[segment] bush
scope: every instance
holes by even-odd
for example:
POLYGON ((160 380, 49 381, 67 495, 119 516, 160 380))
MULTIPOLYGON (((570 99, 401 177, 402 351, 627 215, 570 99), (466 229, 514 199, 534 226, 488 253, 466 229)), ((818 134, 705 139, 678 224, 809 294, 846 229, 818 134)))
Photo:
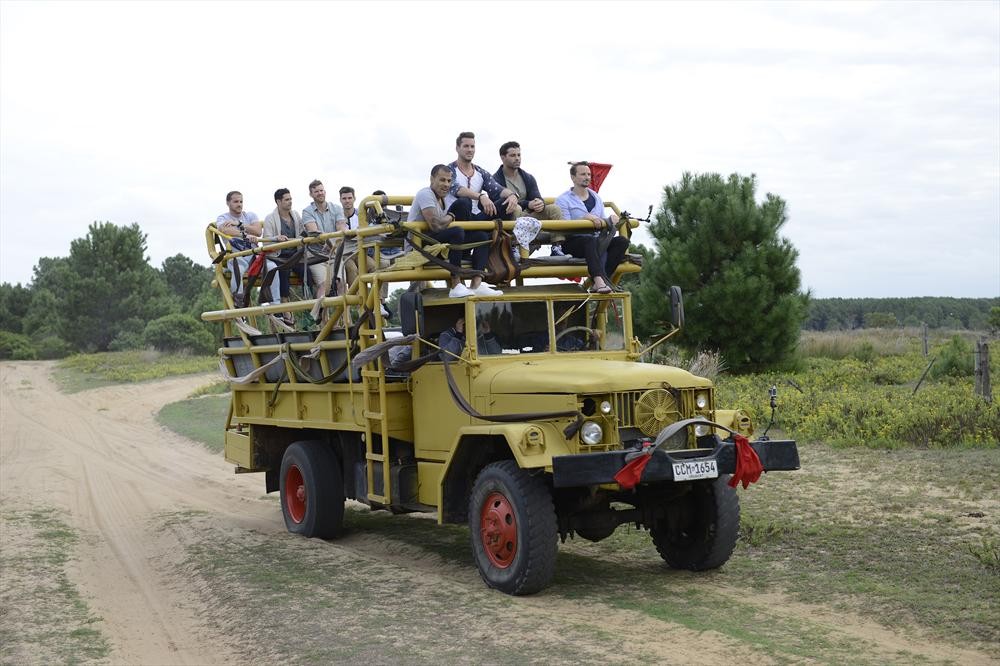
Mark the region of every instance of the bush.
POLYGON ((33 360, 37 358, 36 350, 27 336, 7 331, 0 331, 0 359, 23 360, 33 360))
POLYGON ((973 373, 973 353, 971 345, 956 334, 939 351, 938 360, 932 368, 930 373, 932 377, 937 378, 946 376, 961 377, 970 377, 973 373))
POLYGON ((38 358, 42 359, 59 359, 64 358, 74 352, 71 344, 54 335, 49 335, 44 337, 35 344, 38 358))
POLYGON ((144 343, 162 351, 188 351, 198 354, 211 354, 215 349, 215 342, 212 335, 201 322, 190 315, 174 313, 160 318, 150 322, 146 327, 143 336, 144 343))
POLYGON ((685 369, 695 375, 713 380, 725 369, 725 362, 720 353, 716 351, 706 350, 696 352, 689 355, 684 353, 680 348, 669 345, 663 345, 648 354, 648 362, 676 367, 685 369))
POLYGON ((717 405, 726 408, 742 408, 759 426, 767 423, 770 412, 767 400, 767 388, 773 384, 779 387, 776 425, 794 438, 837 444, 889 448, 909 445, 923 447, 977 446, 996 447, 1000 441, 1000 405, 974 399, 971 379, 946 377, 924 383, 914 396, 912 388, 927 363, 918 351, 905 356, 877 358, 873 361, 810 359, 804 372, 791 374, 773 373, 739 376, 722 376, 717 383, 717 405))

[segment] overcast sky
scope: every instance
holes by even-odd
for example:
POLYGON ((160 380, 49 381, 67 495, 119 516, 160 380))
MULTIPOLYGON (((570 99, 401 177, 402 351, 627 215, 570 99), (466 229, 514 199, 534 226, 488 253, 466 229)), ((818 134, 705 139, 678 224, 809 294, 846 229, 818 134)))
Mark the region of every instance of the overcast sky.
POLYGON ((307 182, 318 177, 334 192, 340 185, 410 196, 427 183, 431 165, 454 160, 454 137, 463 129, 477 132, 477 164, 496 170, 500 142, 521 142, 525 167, 537 177, 544 196, 556 196, 570 186, 566 162, 583 159, 615 164, 600 193, 632 213, 641 213, 686 171, 757 174, 760 198, 769 191, 787 200, 789 219, 782 233, 797 247, 804 285, 817 297, 1000 296, 1000 2, 847 3, 461 2, 360 3, 12 2, 0 1, 0 281, 28 283, 39 256, 63 256, 94 220, 142 226, 153 265, 179 252, 207 265, 203 227, 225 209, 225 192, 241 189, 248 207, 262 218, 274 208, 273 190, 288 186, 298 209, 309 203, 307 182))

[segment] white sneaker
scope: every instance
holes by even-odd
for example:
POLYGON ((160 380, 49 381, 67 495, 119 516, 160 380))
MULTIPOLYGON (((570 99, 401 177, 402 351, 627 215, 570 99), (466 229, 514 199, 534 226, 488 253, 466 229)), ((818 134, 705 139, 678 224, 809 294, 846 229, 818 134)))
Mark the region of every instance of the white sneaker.
POLYGON ((498 296, 504 293, 500 290, 492 287, 484 282, 479 285, 476 289, 472 291, 475 295, 482 296, 498 296))
POLYGON ((477 293, 470 289, 462 283, 459 283, 449 291, 449 297, 454 298, 462 298, 474 295, 477 293))

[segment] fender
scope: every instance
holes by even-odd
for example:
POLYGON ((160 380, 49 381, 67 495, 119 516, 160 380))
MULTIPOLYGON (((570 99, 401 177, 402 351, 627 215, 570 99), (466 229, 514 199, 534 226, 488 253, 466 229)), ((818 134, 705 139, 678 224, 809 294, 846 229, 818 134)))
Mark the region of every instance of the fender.
POLYGON ((464 515, 465 507, 453 496, 461 492, 464 501, 465 489, 475 479, 467 476, 470 467, 478 472, 482 465, 468 465, 469 461, 480 457, 483 464, 504 459, 514 459, 522 469, 540 469, 552 473, 552 457, 572 454, 563 434, 566 423, 571 421, 562 421, 536 423, 487 424, 466 426, 457 431, 449 455, 444 462, 437 490, 438 522, 442 524, 459 519, 458 513, 464 515), (490 443, 477 451, 478 445, 490 443), (496 442, 502 442, 498 450, 496 442))

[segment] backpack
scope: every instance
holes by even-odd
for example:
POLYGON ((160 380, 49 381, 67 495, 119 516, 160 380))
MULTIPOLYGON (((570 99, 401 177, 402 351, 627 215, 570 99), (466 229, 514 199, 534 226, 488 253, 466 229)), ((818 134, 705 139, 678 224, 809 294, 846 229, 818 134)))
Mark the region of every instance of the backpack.
POLYGON ((520 267, 515 259, 513 235, 504 230, 502 221, 497 219, 489 246, 489 250, 484 279, 488 282, 494 284, 509 283, 520 275, 520 267))

